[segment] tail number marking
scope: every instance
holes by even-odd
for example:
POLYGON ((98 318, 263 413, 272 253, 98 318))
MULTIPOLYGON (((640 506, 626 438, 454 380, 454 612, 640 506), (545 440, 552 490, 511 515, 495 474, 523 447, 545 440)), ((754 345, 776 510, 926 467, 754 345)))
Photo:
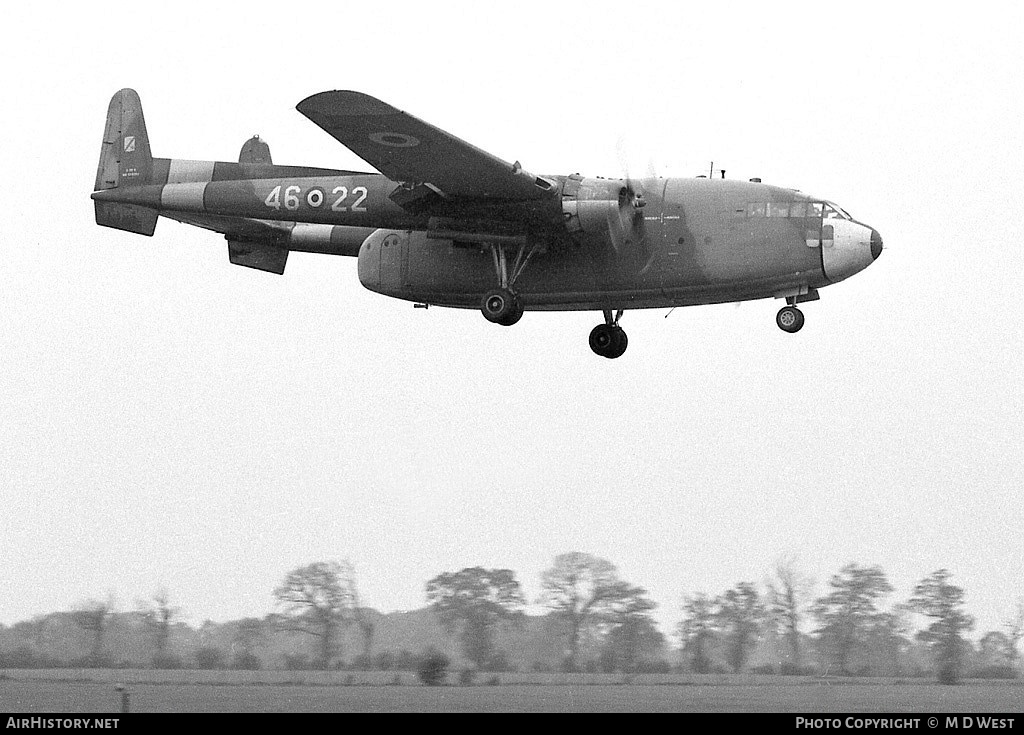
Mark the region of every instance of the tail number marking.
MULTIPOLYGON (((351 206, 351 212, 367 212, 366 208, 362 206, 368 195, 368 190, 364 187, 360 186, 353 189, 350 193, 357 198, 351 206)), ((343 204, 349 196, 349 191, 346 187, 342 186, 334 189, 332 195, 340 195, 336 200, 332 206, 332 211, 339 212, 345 212, 350 210, 343 204)))
MULTIPOLYGON (((280 185, 273 188, 264 200, 265 207, 278 211, 283 208, 289 211, 298 210, 303 199, 308 207, 312 209, 319 209, 324 205, 326 196, 323 189, 317 188, 312 188, 304 192, 302 187, 294 185, 284 187, 280 185)), ((364 204, 368 197, 368 189, 362 186, 356 187, 350 191, 347 187, 340 186, 333 189, 332 195, 335 199, 331 207, 333 212, 347 212, 360 213, 368 211, 364 204), (354 198, 351 206, 345 205, 350 196, 354 198)))

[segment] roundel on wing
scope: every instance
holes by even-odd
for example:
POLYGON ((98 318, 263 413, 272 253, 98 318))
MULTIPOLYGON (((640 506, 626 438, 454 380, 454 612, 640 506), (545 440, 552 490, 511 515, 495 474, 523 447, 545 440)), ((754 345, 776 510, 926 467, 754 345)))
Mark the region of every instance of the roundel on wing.
POLYGON ((413 136, 401 133, 387 132, 372 133, 368 136, 370 140, 380 145, 399 148, 410 148, 420 145, 420 140, 413 136))

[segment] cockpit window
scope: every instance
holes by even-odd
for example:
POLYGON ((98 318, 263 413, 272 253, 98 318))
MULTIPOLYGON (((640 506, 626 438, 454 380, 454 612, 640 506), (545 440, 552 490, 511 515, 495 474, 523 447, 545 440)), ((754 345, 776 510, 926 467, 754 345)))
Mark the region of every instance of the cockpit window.
MULTIPOLYGON (((757 202, 747 204, 746 213, 748 217, 791 218, 821 218, 826 205, 820 202, 812 202, 801 201, 797 202, 773 202, 763 203, 757 202)), ((835 208, 836 212, 842 211, 835 208)))
POLYGON ((787 217, 838 219, 852 220, 851 215, 837 205, 831 202, 769 202, 765 203, 748 203, 746 209, 746 213, 748 217, 788 218, 787 217))
POLYGON ((852 218, 847 212, 834 203, 828 202, 825 205, 825 219, 842 219, 851 220, 852 218))

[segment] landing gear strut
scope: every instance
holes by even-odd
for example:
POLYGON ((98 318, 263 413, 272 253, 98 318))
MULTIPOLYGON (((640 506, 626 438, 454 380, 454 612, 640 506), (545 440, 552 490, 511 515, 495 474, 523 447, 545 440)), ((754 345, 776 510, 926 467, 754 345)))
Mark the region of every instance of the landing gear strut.
POLYGON ((513 326, 523 317, 524 309, 521 299, 514 289, 514 284, 525 269, 529 261, 537 250, 536 246, 529 247, 525 244, 519 245, 515 261, 510 270, 506 250, 506 245, 494 242, 490 246, 499 287, 486 293, 481 302, 481 312, 488 321, 504 326, 513 326))
POLYGON ((605 322, 594 328, 590 335, 589 341, 591 348, 597 355, 611 359, 620 358, 625 352, 628 345, 628 339, 626 333, 618 324, 623 314, 622 310, 618 311, 613 318, 611 310, 604 310, 605 322))
POLYGON ((790 305, 781 309, 778 313, 776 321, 779 328, 788 333, 795 333, 801 330, 805 322, 804 314, 794 305, 790 305))

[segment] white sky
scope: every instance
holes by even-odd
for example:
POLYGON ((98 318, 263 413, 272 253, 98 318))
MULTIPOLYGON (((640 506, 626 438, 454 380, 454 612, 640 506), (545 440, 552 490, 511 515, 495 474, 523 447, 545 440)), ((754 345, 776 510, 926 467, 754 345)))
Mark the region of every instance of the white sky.
POLYGON ((193 622, 271 611, 273 588, 290 568, 344 556, 355 563, 365 603, 385 611, 423 606, 425 581, 441 572, 473 565, 512 567, 532 599, 539 593, 539 574, 558 553, 577 549, 606 557, 657 600, 666 634, 687 591, 718 593, 743 580, 761 581, 779 557, 794 556, 819 587, 847 561, 882 565, 903 600, 920 578, 945 566, 965 588, 980 633, 1001 626, 1024 587, 1022 481, 1022 224, 1024 15, 1018 3, 977 3, 968 14, 951 6, 886 3, 840 11, 822 3, 687 7, 677 3, 418 3, 315 5, 249 2, 244 11, 208 3, 22 5, 5 9, 0 79, 4 226, 0 238, 0 620, 7 624, 113 591, 125 606, 165 585, 193 622), (364 164, 293 110, 298 101, 325 88, 365 90, 535 173, 621 174, 620 138, 631 170, 690 177, 715 166, 833 199, 881 231, 888 248, 878 263, 806 306, 807 327, 795 338, 777 330, 774 302, 626 313, 630 352, 617 362, 594 357, 586 343, 598 314, 530 314, 513 330, 489 326, 478 312, 414 308, 361 289, 354 260, 293 253, 284 278, 230 266, 222 238, 162 219, 153 240, 96 227, 90 198, 108 98, 125 85, 141 93, 155 156, 235 161, 242 141, 257 132, 271 143, 275 162, 366 169, 364 164))

